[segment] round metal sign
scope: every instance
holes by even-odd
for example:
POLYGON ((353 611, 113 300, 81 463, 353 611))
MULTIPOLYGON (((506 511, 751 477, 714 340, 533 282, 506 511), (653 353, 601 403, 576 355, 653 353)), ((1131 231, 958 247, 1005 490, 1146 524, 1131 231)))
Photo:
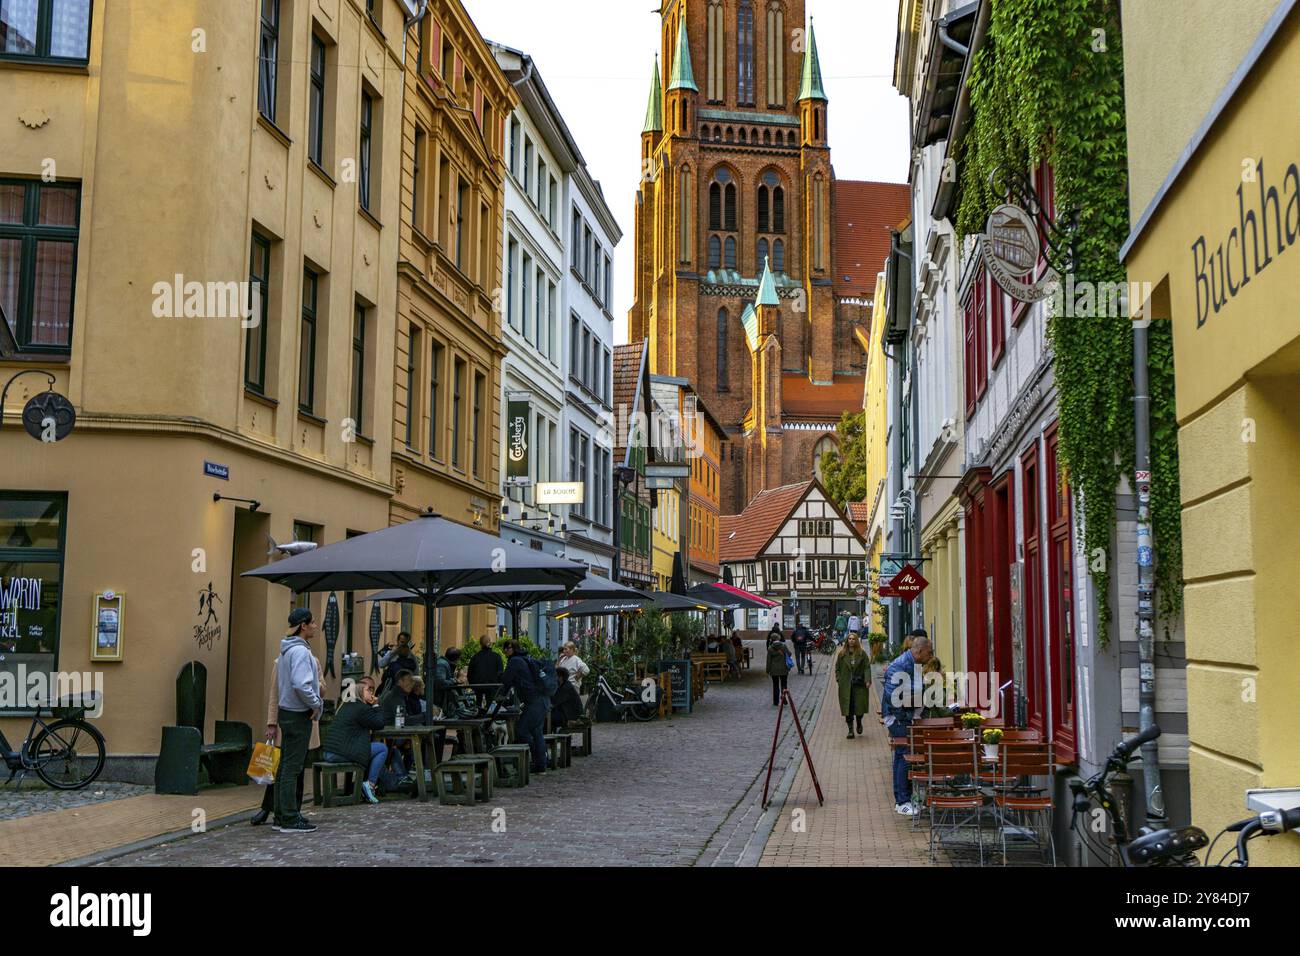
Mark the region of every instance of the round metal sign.
POLYGON ((72 404, 65 396, 52 391, 46 391, 35 396, 28 401, 23 410, 22 419, 24 427, 30 436, 44 442, 53 442, 61 440, 71 433, 75 425, 76 415, 72 404))
POLYGON ((1011 204, 1001 204, 989 216, 983 241, 985 264, 998 285, 1008 294, 1019 301, 1028 302, 1040 301, 1050 295, 1055 273, 1049 268, 1038 282, 1033 281, 1041 250, 1039 232, 1033 219, 1023 210, 1011 204))

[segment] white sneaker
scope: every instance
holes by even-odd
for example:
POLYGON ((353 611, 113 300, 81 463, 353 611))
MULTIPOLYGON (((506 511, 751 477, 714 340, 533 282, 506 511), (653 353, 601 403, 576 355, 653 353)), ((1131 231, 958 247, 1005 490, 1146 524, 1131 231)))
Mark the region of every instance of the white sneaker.
POLYGON ((904 816, 913 816, 917 813, 915 807, 909 803, 902 803, 895 806, 895 812, 904 816))

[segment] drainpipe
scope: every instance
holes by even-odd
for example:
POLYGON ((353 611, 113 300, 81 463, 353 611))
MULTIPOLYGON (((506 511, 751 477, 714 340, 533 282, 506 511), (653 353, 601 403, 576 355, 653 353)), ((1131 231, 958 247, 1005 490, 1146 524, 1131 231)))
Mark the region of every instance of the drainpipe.
MULTIPOLYGON (((1136 624, 1139 651, 1139 728, 1144 733, 1155 725, 1156 686, 1154 652, 1155 621, 1153 568, 1154 554, 1150 507, 1151 464, 1150 459, 1148 340, 1149 317, 1145 314, 1133 321, 1134 339, 1135 480, 1137 495, 1136 551, 1137 559, 1138 605, 1136 624)), ((1141 746, 1143 779, 1147 824, 1155 829, 1163 828, 1167 822, 1156 740, 1152 739, 1141 746)))
POLYGON ((969 48, 963 45, 951 37, 948 32, 948 26, 946 18, 940 22, 938 35, 940 40, 944 46, 954 51, 963 57, 967 56, 969 52, 969 48))
MULTIPOLYGON (((404 67, 406 62, 406 54, 410 28, 421 21, 427 13, 429 0, 419 0, 418 5, 404 21, 402 52, 402 61, 404 67)), ((411 0, 406 0, 404 5, 410 8, 411 0)))

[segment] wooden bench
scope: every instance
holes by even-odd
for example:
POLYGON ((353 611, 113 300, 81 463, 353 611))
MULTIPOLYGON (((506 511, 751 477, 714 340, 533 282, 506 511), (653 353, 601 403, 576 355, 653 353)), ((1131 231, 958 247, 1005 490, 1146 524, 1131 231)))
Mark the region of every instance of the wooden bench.
POLYGON ((571 745, 571 756, 590 756, 592 751, 593 721, 589 718, 584 716, 571 721, 564 730, 571 736, 580 735, 582 739, 581 743, 575 746, 571 745))
POLYGON ((496 764, 498 784, 504 788, 517 788, 526 786, 530 783, 531 749, 527 744, 510 744, 497 747, 490 752, 496 764))
POLYGON ((206 711, 206 668, 201 662, 191 661, 181 669, 176 682, 176 726, 163 727, 158 759, 155 766, 155 792, 161 794, 196 795, 198 791, 202 771, 206 770, 208 783, 248 785, 247 769, 252 755, 253 745, 251 726, 243 722, 219 720, 215 722, 213 743, 203 743, 206 711))
POLYGON ((457 756, 438 765, 438 770, 443 771, 455 767, 464 767, 470 769, 470 784, 469 789, 472 800, 487 801, 492 800, 496 775, 496 761, 491 755, 483 754, 457 756))
POLYGON ((357 805, 361 799, 361 783, 365 778, 367 769, 352 762, 339 762, 317 761, 312 765, 313 783, 313 804, 331 807, 338 803, 346 805, 357 805), (345 780, 340 790, 338 778, 341 774, 345 780))
POLYGON ((572 755, 571 748, 571 738, 567 733, 543 735, 548 753, 548 769, 564 769, 570 767, 572 755))
POLYGON ((434 783, 439 802, 444 805, 465 805, 472 806, 475 802, 475 787, 476 765, 454 759, 437 765, 433 772, 434 783))

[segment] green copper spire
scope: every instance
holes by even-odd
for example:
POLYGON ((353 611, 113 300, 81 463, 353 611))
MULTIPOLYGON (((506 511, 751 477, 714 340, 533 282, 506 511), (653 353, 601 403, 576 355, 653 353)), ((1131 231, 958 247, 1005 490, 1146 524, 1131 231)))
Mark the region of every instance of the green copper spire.
POLYGON ((780 303, 779 297, 776 289, 775 280, 770 268, 770 260, 765 256, 763 274, 761 278, 756 302, 756 306, 775 306, 779 307, 780 303))
POLYGON ((663 97, 658 60, 656 56, 653 72, 652 87, 647 108, 643 133, 658 132, 663 132, 663 118, 662 107, 663 97))
POLYGON ((823 85, 820 64, 813 26, 810 19, 808 35, 808 46, 805 51, 800 92, 798 98, 800 102, 811 99, 828 101, 823 85))
POLYGON ((693 71, 684 17, 679 23, 679 30, 673 57, 673 70, 668 88, 670 92, 678 89, 700 92, 693 78, 693 71))

